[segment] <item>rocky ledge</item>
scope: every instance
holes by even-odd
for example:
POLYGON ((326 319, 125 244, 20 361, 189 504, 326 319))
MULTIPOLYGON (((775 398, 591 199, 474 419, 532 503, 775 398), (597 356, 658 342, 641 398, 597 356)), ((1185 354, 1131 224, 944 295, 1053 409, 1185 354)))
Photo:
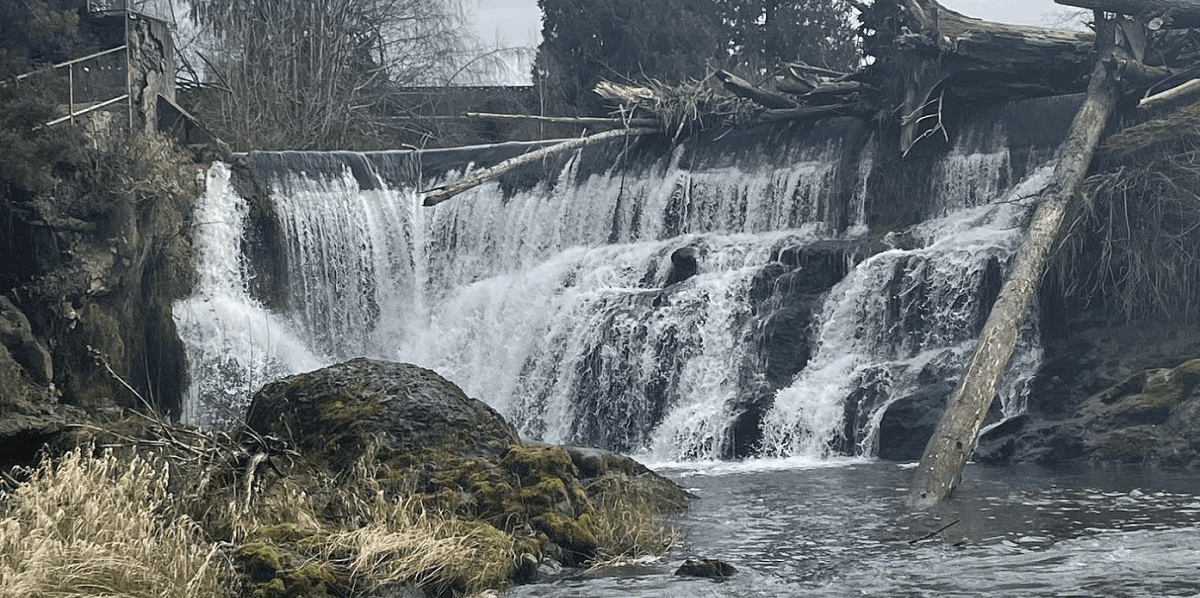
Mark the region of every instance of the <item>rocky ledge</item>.
POLYGON ((1108 465, 1136 464, 1175 467, 1200 467, 1200 440, 1195 433, 1200 425, 1200 359, 1191 359, 1174 367, 1152 368, 1135 373, 1120 383, 1087 396, 1073 410, 1049 412, 1043 407, 1031 406, 1031 411, 1003 423, 981 436, 975 460, 994 463, 1024 462, 1047 463, 1084 462, 1108 465))

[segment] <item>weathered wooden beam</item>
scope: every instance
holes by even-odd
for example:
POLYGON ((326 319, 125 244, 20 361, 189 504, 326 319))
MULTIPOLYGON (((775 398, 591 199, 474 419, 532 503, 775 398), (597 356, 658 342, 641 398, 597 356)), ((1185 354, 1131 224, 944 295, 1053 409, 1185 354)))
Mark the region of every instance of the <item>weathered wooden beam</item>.
MULTIPOLYGON (((1015 259, 1013 267, 988 317, 971 360, 948 402, 946 409, 915 470, 907 501, 914 507, 930 506, 946 498, 960 482, 963 468, 974 447, 978 433, 996 393, 999 381, 1011 357, 1019 331, 1046 270, 1049 255, 1071 203, 1078 193, 1089 168, 1093 154, 1117 102, 1118 92, 1106 60, 1097 60, 1093 69, 1086 99, 1073 121, 1050 184, 1041 194, 1029 229, 1015 259)), ((1112 24, 1097 13, 1096 20, 1100 33, 1101 57, 1111 50, 1112 24)))
POLYGON ((537 161, 555 154, 579 149, 588 145, 621 137, 646 135, 660 133, 662 129, 640 127, 610 130, 548 146, 501 162, 495 165, 467 175, 449 184, 422 192, 422 205, 427 206, 434 206, 483 183, 493 179, 522 165, 537 161))
POLYGON ((817 67, 800 62, 787 64, 788 70, 798 74, 806 73, 820 77, 827 78, 834 78, 840 80, 850 75, 850 73, 817 67))
POLYGON ((842 81, 819 85, 809 92, 800 97, 801 100, 811 100, 830 96, 845 95, 853 93, 875 90, 870 85, 857 81, 842 81))
POLYGON ((1054 0, 1057 4, 1123 14, 1135 17, 1150 26, 1153 31, 1162 28, 1184 28, 1200 26, 1200 0, 1054 0))
POLYGON ((784 74, 776 76, 776 89, 782 92, 797 95, 801 95, 810 92, 816 88, 816 84, 808 80, 809 79, 789 70, 784 74))
POLYGON ((787 109, 777 109, 765 110, 755 116, 754 123, 794 120, 811 120, 839 116, 865 116, 872 113, 872 107, 865 102, 848 103, 813 106, 805 106, 787 109))
POLYGON ((593 92, 602 98, 622 104, 635 105, 645 102, 653 102, 657 97, 655 91, 647 87, 625 85, 602 80, 594 85, 593 92))
POLYGON ((812 66, 802 63, 792 63, 775 76, 776 89, 782 92, 794 95, 802 95, 818 90, 833 91, 837 86, 854 85, 864 85, 860 82, 849 80, 855 75, 861 72, 847 73, 812 66))

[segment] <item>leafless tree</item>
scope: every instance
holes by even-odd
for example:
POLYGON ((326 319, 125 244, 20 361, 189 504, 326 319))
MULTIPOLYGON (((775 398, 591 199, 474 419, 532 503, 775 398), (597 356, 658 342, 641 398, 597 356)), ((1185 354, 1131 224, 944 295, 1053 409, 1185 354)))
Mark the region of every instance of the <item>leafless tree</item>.
POLYGON ((401 86, 442 85, 466 80, 496 64, 468 29, 462 0, 192 0, 190 17, 204 31, 208 47, 198 51, 206 85, 191 107, 224 138, 239 149, 364 149, 393 146, 403 138, 413 119, 404 117, 408 110, 392 92, 401 86))

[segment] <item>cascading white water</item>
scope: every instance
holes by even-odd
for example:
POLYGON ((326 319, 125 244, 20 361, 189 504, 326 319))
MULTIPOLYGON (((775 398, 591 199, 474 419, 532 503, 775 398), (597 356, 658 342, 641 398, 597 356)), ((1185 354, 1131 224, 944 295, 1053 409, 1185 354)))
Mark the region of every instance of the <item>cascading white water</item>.
POLYGON ((626 450, 643 449, 652 441, 655 425, 667 411, 674 414, 671 433, 689 454, 714 454, 726 403, 736 395, 752 307, 745 294, 753 277, 779 249, 822 238, 812 227, 759 235, 690 235, 670 240, 570 249, 529 270, 490 278, 459 289, 426 328, 402 346, 401 357, 422 363, 458 382, 471 395, 499 398, 492 404, 511 417, 524 433, 555 442, 587 438, 626 450), (672 250, 682 246, 694 248, 703 256, 704 273, 667 287, 672 250))
MULTIPOLYGON (((859 454, 872 454, 874 433, 885 409, 901 396, 931 364, 956 371, 964 367, 975 345, 976 320, 990 309, 979 290, 989 264, 1006 263, 1021 241, 1028 200, 1046 185, 1052 170, 1045 166, 993 203, 956 209, 945 216, 921 224, 912 231, 920 246, 915 249, 893 249, 868 258, 830 292, 822 315, 817 355, 790 386, 780 391, 764 422, 764 453, 773 456, 803 455, 816 458, 828 455, 836 436, 845 434, 845 398, 864 386, 873 385, 889 400, 868 406, 859 454)), ((1024 411, 1022 386, 1029 367, 1012 368, 1000 391, 1002 409, 1007 417, 1024 411)), ((1037 365, 1041 349, 1030 323, 1012 360, 1021 366, 1037 365)))
POLYGON ((191 387, 183 402, 182 421, 205 426, 226 426, 241 420, 247 397, 262 384, 284 375, 322 366, 322 362, 309 351, 307 342, 294 335, 292 321, 264 309, 246 290, 246 274, 241 252, 247 205, 231 188, 229 167, 217 163, 208 170, 206 181, 207 192, 198 204, 194 215, 198 278, 196 295, 174 305, 173 311, 179 333, 187 348, 191 387))
MULTIPOLYGON (((269 180, 270 202, 287 248, 286 294, 269 313, 247 293, 253 268, 237 261, 236 249, 248 218, 245 201, 231 193, 225 167, 214 167, 197 229, 202 268, 213 270, 194 297, 176 307, 194 381, 186 417, 201 424, 227 421, 211 415, 221 403, 243 406, 253 383, 359 355, 414 362, 436 370, 505 414, 528 437, 557 442, 585 442, 629 452, 652 451, 657 460, 714 459, 730 455, 731 425, 745 414, 747 385, 765 385, 759 343, 772 312, 762 301, 783 301, 774 290, 763 294, 763 271, 781 267, 782 254, 825 241, 870 244, 863 214, 871 149, 838 158, 847 149, 833 141, 792 147, 774 160, 745 159, 701 165, 681 147, 659 163, 580 176, 580 157, 569 159, 556 181, 507 195, 493 182, 430 210, 419 208, 413 188, 367 188, 348 170, 312 176, 298 171, 269 180), (696 257, 698 273, 683 277, 673 260, 681 249, 696 257)), ((858 387, 869 383, 893 400, 931 361, 953 370, 970 348, 979 299, 975 291, 991 264, 1005 264, 1019 235, 1014 197, 1026 195, 1040 183, 1036 177, 1004 196, 1007 153, 954 151, 943 162, 933 204, 945 217, 910 232, 912 249, 886 251, 863 261, 841 258, 849 275, 828 294, 818 322, 794 324, 819 330, 819 350, 799 376, 778 395, 762 422, 764 455, 828 457, 835 439, 846 435, 846 400, 858 387)), ((875 402, 854 440, 867 455, 885 404, 875 402)), ((1036 342, 1017 357, 1036 361, 1036 342)), ((1018 383, 1008 383, 1009 395, 1019 396, 1018 383)))
POLYGON ((284 178, 272 191, 271 199, 287 249, 287 311, 313 349, 330 360, 353 356, 394 357, 396 343, 424 319, 424 238, 415 190, 363 189, 348 169, 338 177, 311 179, 307 177, 284 178))

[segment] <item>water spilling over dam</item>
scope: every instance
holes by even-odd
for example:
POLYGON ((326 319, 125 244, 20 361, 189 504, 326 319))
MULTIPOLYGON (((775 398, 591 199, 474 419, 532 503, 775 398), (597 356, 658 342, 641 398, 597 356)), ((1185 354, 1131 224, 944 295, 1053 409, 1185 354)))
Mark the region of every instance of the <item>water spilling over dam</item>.
MULTIPOLYGON (((946 395, 964 365, 1016 248, 1032 197, 1047 183, 1049 161, 1074 106, 1063 98, 1000 108, 965 124, 947 151, 901 163, 884 159, 871 128, 852 118, 700 138, 672 147, 658 141, 618 142, 544 162, 432 208, 419 207, 418 190, 529 147, 519 144, 421 152, 254 153, 234 169, 218 164, 208 174, 208 194, 196 217, 201 279, 195 296, 175 306, 193 380, 184 412, 187 420, 212 426, 233 422, 255 388, 271 378, 358 356, 407 361, 436 370, 499 410, 529 438, 596 445, 670 461, 765 457, 871 456, 890 449, 889 413, 912 411, 946 395), (1023 111, 1041 110, 1041 125, 1023 124, 1023 111)), ((1001 417, 1022 411, 1026 380, 1041 358, 1036 320, 1026 329, 1001 393, 1001 417)))

